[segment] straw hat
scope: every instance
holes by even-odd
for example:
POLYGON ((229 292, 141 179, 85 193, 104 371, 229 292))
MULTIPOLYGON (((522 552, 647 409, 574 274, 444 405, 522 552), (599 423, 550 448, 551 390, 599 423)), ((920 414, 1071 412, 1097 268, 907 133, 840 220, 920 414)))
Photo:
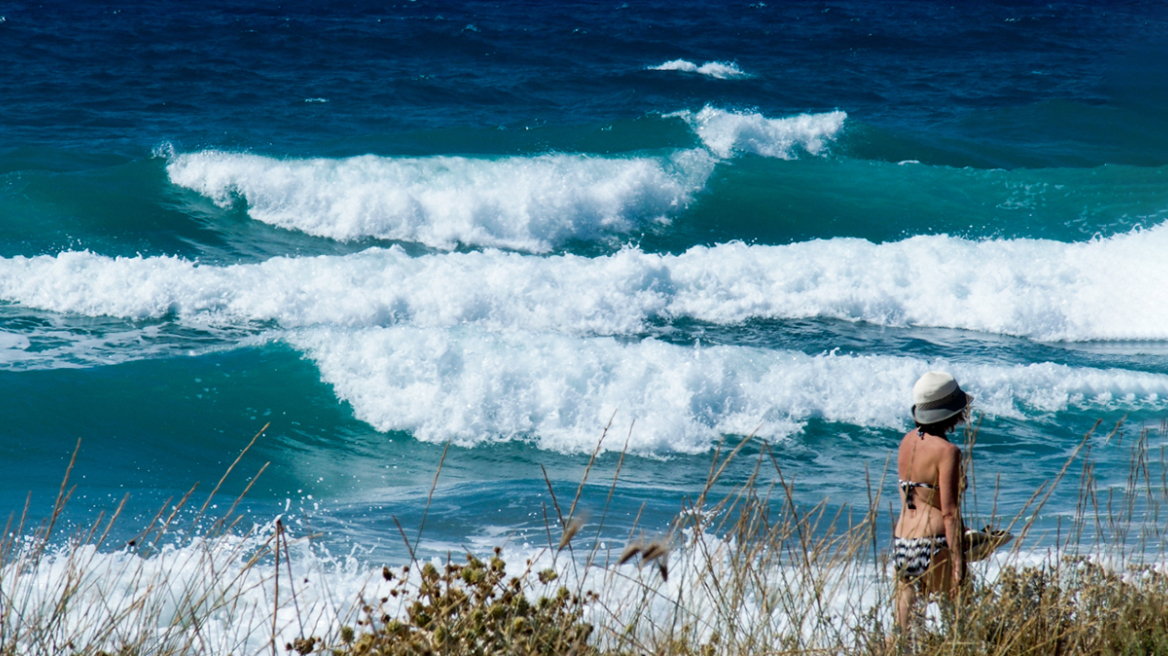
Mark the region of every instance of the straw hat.
POLYGON ((946 373, 932 371, 924 374, 913 387, 913 416, 917 423, 924 425, 933 424, 946 420, 963 411, 972 400, 959 386, 954 378, 946 373))

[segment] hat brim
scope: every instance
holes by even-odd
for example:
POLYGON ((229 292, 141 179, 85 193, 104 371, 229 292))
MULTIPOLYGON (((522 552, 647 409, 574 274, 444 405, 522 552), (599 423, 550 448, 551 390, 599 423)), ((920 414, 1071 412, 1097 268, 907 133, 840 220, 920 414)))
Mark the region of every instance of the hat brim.
POLYGON ((915 421, 919 424, 924 425, 935 424, 946 420, 962 412, 970 403, 972 398, 959 388, 946 398, 936 402, 920 404, 914 407, 913 413, 915 421))

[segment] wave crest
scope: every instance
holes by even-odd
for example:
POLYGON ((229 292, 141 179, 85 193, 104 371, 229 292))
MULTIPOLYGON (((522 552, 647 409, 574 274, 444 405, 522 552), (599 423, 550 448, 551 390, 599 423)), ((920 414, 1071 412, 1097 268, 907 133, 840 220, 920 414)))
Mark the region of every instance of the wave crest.
POLYGON ((580 339, 538 334, 395 328, 352 331, 325 329, 294 332, 285 338, 315 361, 337 396, 351 404, 357 417, 382 431, 409 431, 420 440, 467 445, 512 438, 534 439, 542 449, 583 453, 594 447, 597 434, 615 414, 614 430, 623 436, 634 421, 629 447, 634 453, 704 453, 724 434, 749 435, 775 440, 798 433, 809 419, 902 430, 908 422, 906 393, 921 372, 937 368, 952 371, 977 400, 979 410, 992 416, 1025 417, 1077 408, 1163 409, 1168 401, 1168 376, 1113 370, 1082 369, 1049 363, 1028 365, 972 365, 894 356, 812 355, 739 346, 684 347, 651 340, 626 345, 613 338, 580 339))
POLYGON ((649 221, 666 219, 685 207, 703 186, 715 162, 701 151, 682 151, 669 158, 602 158, 583 155, 550 155, 488 159, 457 157, 395 158, 368 155, 345 159, 283 160, 249 154, 205 151, 174 156, 166 167, 172 183, 195 191, 226 207, 242 196, 252 218, 275 226, 342 241, 372 238, 417 242, 439 249, 451 249, 463 244, 545 253, 567 239, 600 239, 608 235, 627 233, 649 221))
POLYGON ((539 257, 493 251, 409 257, 400 247, 367 250, 353 255, 272 259, 255 265, 206 266, 171 257, 110 258, 86 252, 0 260, 0 299, 51 311, 135 319, 176 315, 186 321, 241 325, 272 321, 287 329, 317 325, 446 327, 471 324, 490 331, 519 329, 570 334, 637 335, 651 321, 689 318, 728 326, 754 319, 833 318, 885 326, 929 326, 1017 336, 1041 341, 1168 340, 1168 258, 1168 224, 1077 244, 1032 239, 975 241, 946 236, 922 236, 885 244, 841 238, 778 246, 754 246, 737 243, 695 248, 675 256, 627 249, 597 259, 570 255, 539 257))
POLYGON ((686 120, 705 146, 660 156, 600 157, 578 154, 553 154, 523 157, 477 158, 444 156, 405 158, 368 155, 343 159, 286 159, 211 150, 177 155, 161 146, 155 153, 168 158, 167 171, 171 183, 206 196, 223 208, 243 199, 251 218, 278 227, 345 242, 370 238, 419 243, 448 251, 464 245, 546 253, 570 240, 602 240, 630 233, 654 223, 668 223, 703 190, 718 161, 743 153, 786 159, 796 158, 800 151, 820 156, 841 129, 847 114, 840 112, 776 119, 709 108, 669 115, 686 120))
POLYGON ((737 113, 708 106, 697 112, 685 111, 668 115, 682 118, 699 137, 707 149, 724 160, 738 153, 747 153, 771 158, 794 159, 801 150, 813 155, 821 155, 842 129, 848 114, 842 111, 772 119, 757 113, 737 113))
POLYGON ((682 59, 677 59, 646 69, 657 71, 675 71, 695 73, 718 79, 727 79, 738 78, 748 76, 733 62, 707 62, 701 65, 682 59))

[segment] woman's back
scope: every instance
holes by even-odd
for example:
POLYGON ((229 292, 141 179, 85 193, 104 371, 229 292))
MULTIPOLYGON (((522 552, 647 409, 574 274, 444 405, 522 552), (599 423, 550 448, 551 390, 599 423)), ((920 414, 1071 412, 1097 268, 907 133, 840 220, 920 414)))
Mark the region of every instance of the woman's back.
POLYGON ((959 448, 944 438, 929 434, 917 428, 905 435, 901 442, 898 455, 898 473, 902 510, 896 529, 896 535, 900 537, 916 537, 945 535, 945 516, 959 516, 961 472, 959 448))

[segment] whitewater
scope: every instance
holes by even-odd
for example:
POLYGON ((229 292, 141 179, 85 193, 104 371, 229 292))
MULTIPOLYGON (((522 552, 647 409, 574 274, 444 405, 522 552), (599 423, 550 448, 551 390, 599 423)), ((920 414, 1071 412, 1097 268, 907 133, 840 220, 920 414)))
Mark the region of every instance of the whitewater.
POLYGON ((341 257, 275 258, 259 264, 210 266, 175 257, 112 258, 84 251, 0 260, 2 298, 56 312, 143 319, 175 315, 186 321, 229 324, 273 320, 286 327, 332 324, 352 327, 394 325, 433 327, 473 324, 491 330, 523 329, 578 334, 631 334, 646 330, 651 321, 687 318, 728 325, 754 319, 826 317, 886 326, 934 326, 1017 336, 1041 341, 1168 340, 1163 278, 1168 268, 1156 255, 1168 246, 1168 228, 1158 228, 1077 244, 1031 240, 970 241, 946 236, 917 237, 887 245, 846 238, 782 246, 724 245, 692 248, 676 257, 627 249, 606 257, 586 258, 570 255, 537 258, 491 250, 475 253, 410 257, 401 248, 373 249, 341 257))
MULTIPOLYGON (((419 2, 377 7, 154 4, 0 6, 0 117, 0 424, 0 509, 34 533, 53 512, 66 468, 76 486, 39 569, 20 582, 27 608, 55 608, 51 591, 82 571, 87 606, 115 613, 152 608, 158 640, 184 640, 182 596, 240 600, 209 615, 203 651, 259 652, 297 636, 301 619, 325 632, 352 618, 357 594, 381 595, 380 568, 473 553, 556 568, 571 581, 588 556, 544 549, 561 527, 556 505, 577 504, 588 546, 609 557, 640 538, 695 539, 680 531, 717 458, 739 449, 710 493, 724 496, 751 482, 843 523, 877 512, 870 548, 831 612, 885 608, 890 455, 910 424, 911 384, 926 370, 950 371, 975 398, 968 521, 981 525, 1021 515, 1036 528, 1016 541, 1016 563, 1039 563, 1083 506, 1080 485, 1096 485, 1102 508, 1151 508, 1164 486, 1154 470, 1133 477, 1132 459, 1164 449, 1168 408, 1168 96, 1160 69, 1165 12, 1149 3, 1099 6, 800 3, 497 6, 419 2), (280 520, 291 537, 283 566, 298 591, 299 612, 272 585, 272 560, 250 567, 280 520), (211 554, 212 525, 175 506, 192 488, 190 506, 237 510, 240 520, 211 554), (180 529, 149 549, 139 535, 162 507, 180 529), (100 549, 75 537, 121 512, 100 549), (208 572, 225 573, 231 585, 211 591, 208 572)), ((615 605, 634 589, 660 595, 651 612, 663 621, 701 577, 678 549, 668 583, 630 564, 591 571, 615 605)), ((1122 552, 1126 527, 1102 512, 1078 548, 1122 552)), ((1162 537, 1141 536, 1140 557, 1162 561, 1162 537)), ((713 529, 703 538, 722 549, 734 539, 713 529)), ((704 613, 715 602, 696 596, 684 601, 704 613)), ((759 604, 742 608, 765 626, 759 604)))

